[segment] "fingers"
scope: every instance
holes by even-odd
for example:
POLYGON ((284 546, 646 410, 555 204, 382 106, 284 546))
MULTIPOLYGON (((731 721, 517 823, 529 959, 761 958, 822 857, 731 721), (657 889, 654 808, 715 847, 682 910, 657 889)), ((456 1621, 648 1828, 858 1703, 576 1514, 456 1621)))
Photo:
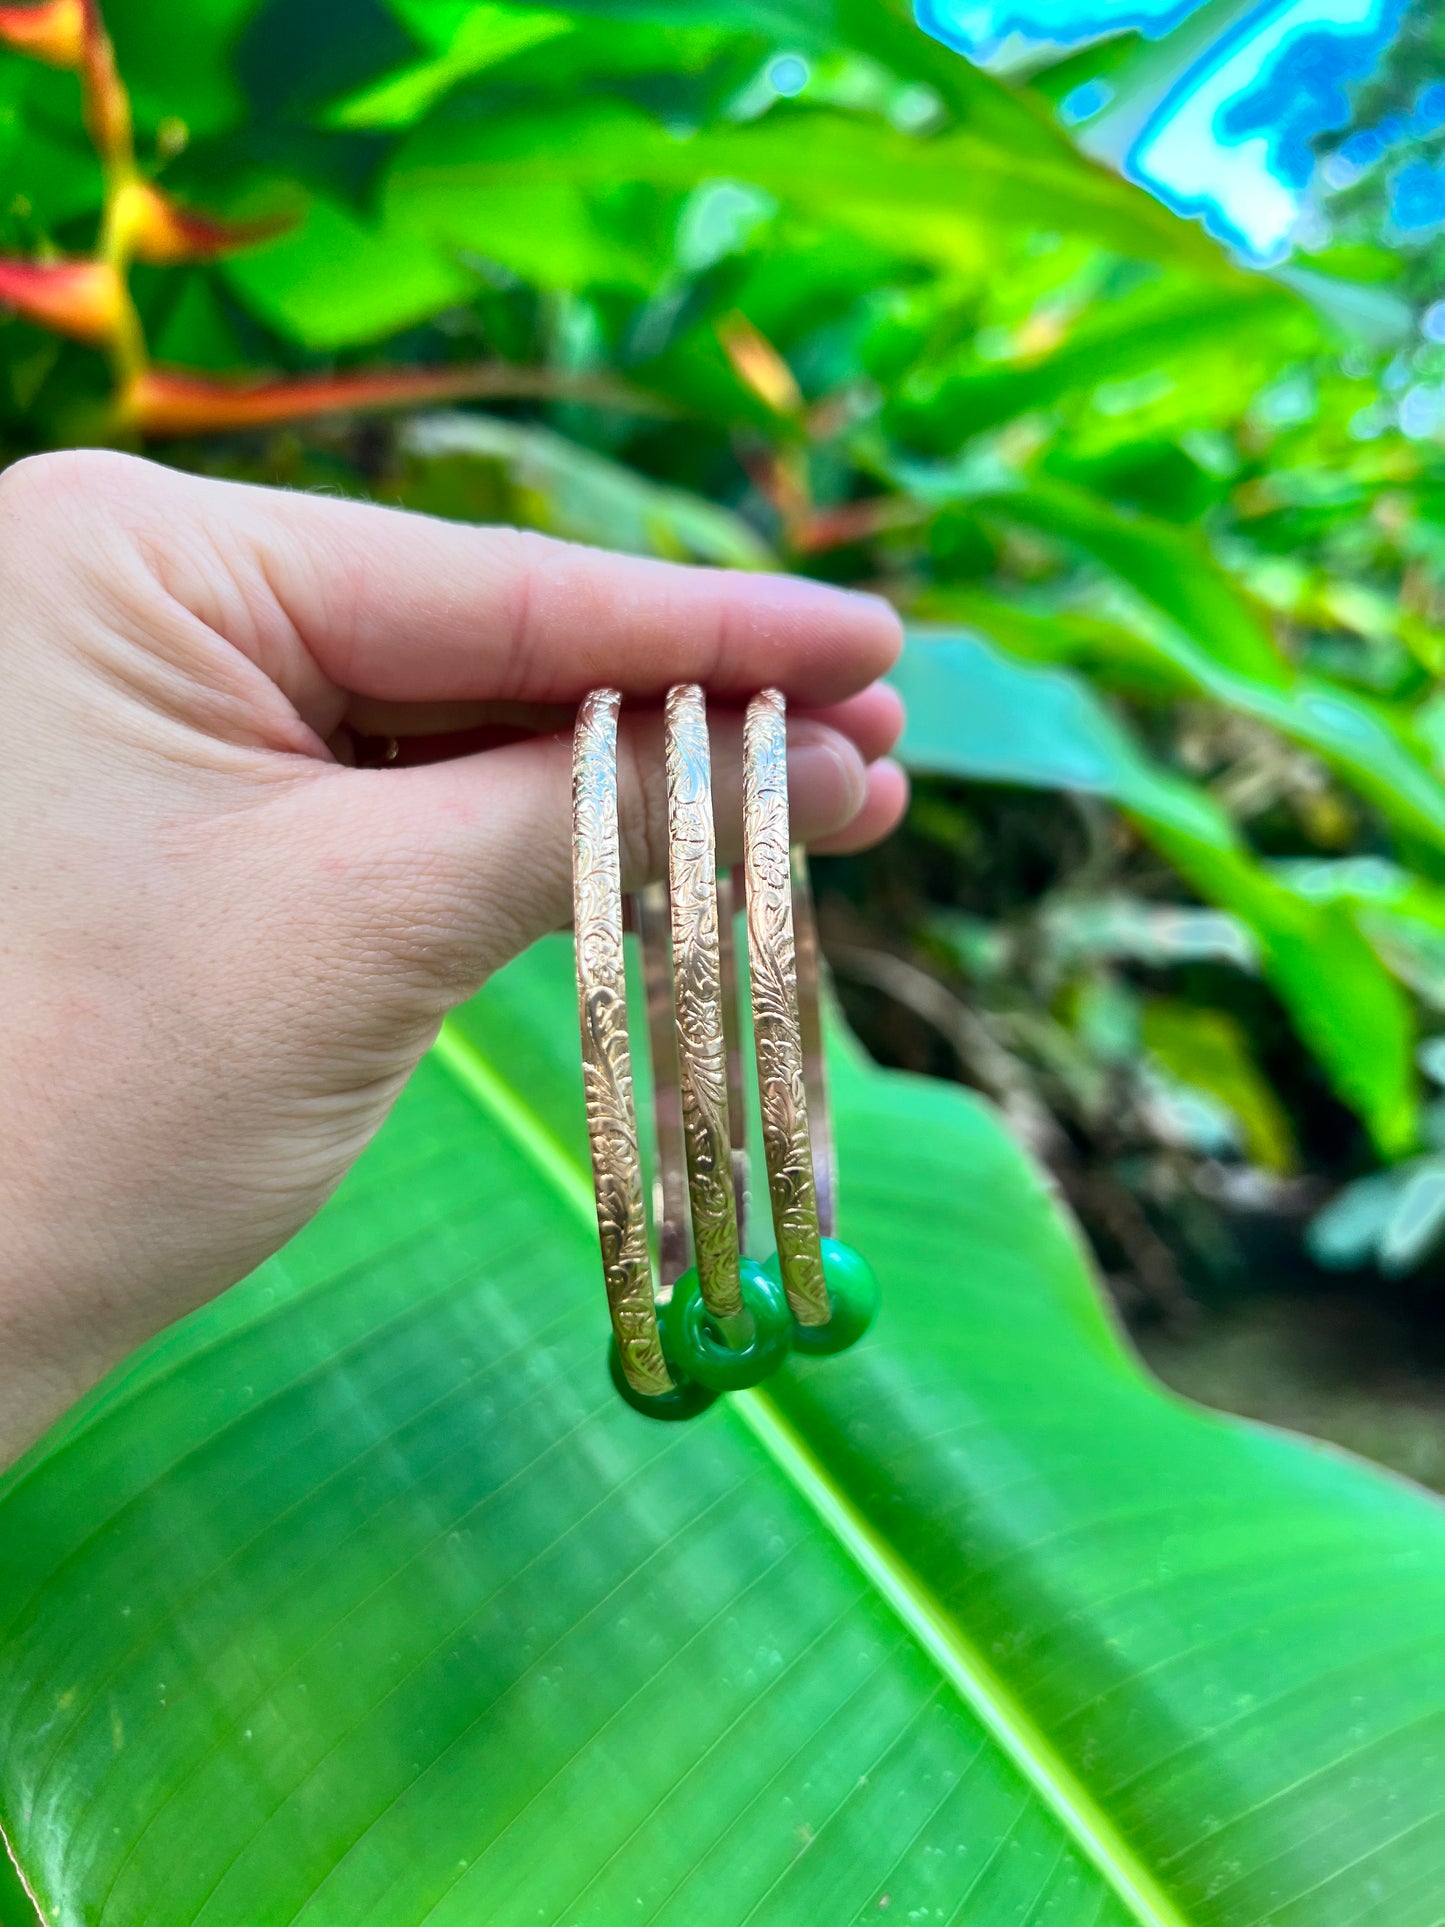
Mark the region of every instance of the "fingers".
POLYGON ((124 457, 89 453, 40 458, 8 499, 85 500, 88 520, 102 504, 113 528, 127 529, 175 599, 263 666, 294 701, 317 705, 316 670, 335 688, 380 701, 438 703, 490 699, 527 703, 574 703, 593 686, 609 683, 636 697, 658 699, 673 682, 700 680, 718 700, 743 699, 771 683, 807 707, 841 702, 886 673, 902 639, 896 616, 882 601, 786 577, 695 568, 596 551, 517 530, 470 527, 376 506, 187 477, 124 457))
MULTIPOLYGON (((569 922, 571 914, 571 736, 559 734, 452 761, 378 772, 330 771, 313 789, 314 806, 330 816, 322 842, 330 853, 315 886, 335 899, 339 918, 364 921, 371 941, 391 935, 398 956, 443 980, 447 996, 460 996, 541 933, 569 922)), ((838 834, 872 806, 869 768, 849 736, 806 716, 789 723, 789 786, 793 835, 803 842, 838 834)), ((623 887, 629 891, 667 871, 668 826, 661 717, 625 714, 619 733, 618 778, 623 887)), ((742 716, 720 711, 712 717, 714 800, 719 862, 736 862, 742 855, 742 716)))
POLYGON ((772 683, 808 707, 840 701, 865 688, 893 664, 901 642, 897 619, 884 603, 790 578, 697 569, 585 549, 526 532, 464 528, 359 505, 306 501, 309 514, 275 536, 273 582, 306 646, 324 673, 343 689, 393 702, 488 698, 527 703, 573 702, 605 682, 639 698, 659 699, 676 681, 701 681, 718 700, 741 699, 772 683))
POLYGON ((841 828, 812 840, 811 847, 818 854, 850 854, 870 847, 883 840, 897 828, 907 810, 910 792, 908 775, 896 761, 886 758, 875 762, 868 768, 865 799, 855 816, 841 828))
MULTIPOLYGON (((444 703, 387 702, 357 696, 348 703, 344 725, 355 735, 375 740, 395 739, 401 746, 400 762, 437 760, 428 747, 435 744, 448 754, 466 753, 504 741, 569 729, 576 713, 573 705, 476 701, 444 703), (454 740, 459 748, 445 747, 454 740)), ((855 696, 820 710, 803 711, 851 739, 867 763, 889 753, 901 734, 905 716, 901 697, 887 684, 876 683, 855 696)))
POLYGON ((865 762, 871 764, 892 751, 901 737, 906 717, 903 701, 895 689, 884 683, 876 683, 845 702, 809 712, 813 719, 836 729, 854 743, 865 762))

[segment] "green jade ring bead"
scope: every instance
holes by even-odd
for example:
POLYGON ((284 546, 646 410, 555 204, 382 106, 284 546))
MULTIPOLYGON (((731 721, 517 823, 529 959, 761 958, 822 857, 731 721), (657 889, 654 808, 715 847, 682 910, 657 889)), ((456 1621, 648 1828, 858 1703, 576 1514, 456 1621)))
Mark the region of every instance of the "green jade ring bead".
POLYGON ((756 1385, 774 1373, 786 1357, 794 1340, 795 1326, 782 1284, 755 1261, 743 1259, 739 1267, 743 1310, 734 1331, 726 1331, 705 1305, 696 1268, 689 1269, 677 1282, 671 1300, 659 1312, 664 1353, 675 1376, 681 1376, 715 1392, 736 1391, 756 1385))
POLYGON ((717 1394, 703 1385, 674 1372, 675 1383, 671 1390, 656 1396, 640 1393, 631 1385, 622 1369, 619 1351, 614 1337, 608 1346, 608 1371, 614 1388, 627 1405, 644 1416, 662 1422, 687 1421, 699 1415, 715 1402, 717 1394))
MULTIPOLYGON (((824 1277, 830 1304, 830 1318, 825 1325, 809 1326, 798 1323, 794 1325, 793 1344, 795 1350, 808 1355, 830 1355, 846 1350, 864 1336, 877 1315, 881 1299, 877 1278, 869 1262, 854 1248, 832 1237, 821 1238, 824 1277)), ((781 1282, 781 1267, 776 1253, 767 1260, 764 1268, 770 1276, 781 1282)))

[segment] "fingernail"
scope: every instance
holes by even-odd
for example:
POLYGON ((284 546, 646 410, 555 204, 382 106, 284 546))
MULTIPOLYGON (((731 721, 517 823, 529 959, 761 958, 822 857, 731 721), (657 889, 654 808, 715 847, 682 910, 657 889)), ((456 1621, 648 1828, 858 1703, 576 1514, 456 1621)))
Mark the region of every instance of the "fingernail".
POLYGON ((800 723, 790 731, 788 757, 791 831, 795 841, 825 835, 846 825, 861 809, 867 797, 867 770, 856 747, 838 732, 819 724, 800 723))

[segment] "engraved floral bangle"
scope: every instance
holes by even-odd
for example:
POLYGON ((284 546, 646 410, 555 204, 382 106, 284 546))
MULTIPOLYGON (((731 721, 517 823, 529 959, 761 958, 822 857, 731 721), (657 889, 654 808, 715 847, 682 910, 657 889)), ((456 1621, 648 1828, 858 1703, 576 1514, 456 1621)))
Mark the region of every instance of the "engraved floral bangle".
POLYGON ((799 845, 791 850, 791 872, 796 968, 805 1093, 812 1146, 814 1179, 820 1232, 824 1239, 835 1235, 838 1181, 821 1021, 821 956, 807 855, 799 845))
POLYGON ((689 1211, 674 1000, 668 885, 657 881, 633 895, 630 906, 642 972, 653 1089, 654 1145, 652 1207, 658 1257, 656 1301, 660 1311, 670 1300, 678 1281, 692 1264, 693 1247, 689 1211))
POLYGON ((662 1343, 657 1307, 666 1306, 690 1256, 665 884, 651 887, 633 898, 633 915, 641 947, 649 1014, 657 1146, 655 1215, 659 1236, 660 1280, 655 1284, 648 1229, 628 1027, 617 799, 618 692, 603 689, 589 696, 580 709, 575 733, 573 774, 574 912, 584 1089, 604 1276, 613 1330, 608 1366, 615 1386, 627 1401, 657 1419, 687 1419, 706 1407, 722 1388, 670 1367, 662 1343))
MULTIPOLYGON (((675 1057, 665 1039, 654 1043, 654 1072, 659 1094, 659 1162, 666 1173, 661 1136, 668 1107, 661 1098, 676 1063, 695 1266, 670 1280, 664 1245, 664 1299, 661 1317, 663 1350, 673 1376, 718 1391, 743 1389, 773 1374, 790 1350, 794 1322, 779 1280, 741 1254, 744 1154, 730 884, 718 885, 706 703, 700 686, 681 684, 668 693, 666 712, 672 1013, 675 1018, 675 1057)), ((655 980, 654 945, 650 930, 644 945, 649 976, 655 980)), ((652 1035, 659 1039, 658 1000, 652 999, 652 1035)))
POLYGON ((749 703, 744 730, 744 840, 752 1010, 765 1155, 777 1250, 764 1268, 783 1282, 796 1322, 795 1347, 811 1354, 837 1352, 856 1342, 877 1315, 878 1281, 863 1256, 831 1235, 835 1192, 818 1008, 818 948, 804 858, 790 851, 785 700, 778 690, 764 690, 749 703), (817 1138, 810 1127, 810 1106, 817 1116, 817 1138))
POLYGON ((689 1418, 722 1392, 756 1384, 776 1370, 792 1345, 809 1352, 839 1351, 863 1333, 877 1308, 877 1287, 866 1261, 831 1236, 835 1190, 819 1017, 819 955, 804 857, 789 851, 785 711, 776 691, 754 699, 745 724, 745 870, 754 1031, 770 1195, 780 1254, 761 1265, 743 1256, 748 1183, 734 923, 735 877, 717 874, 705 699, 696 684, 669 693, 666 721, 670 880, 639 892, 632 903, 646 990, 657 1149, 653 1212, 658 1234, 658 1275, 653 1271, 634 1093, 625 981, 616 766, 619 695, 594 691, 579 711, 574 751, 574 891, 584 1083, 604 1274, 614 1334, 609 1366, 626 1402, 655 1418, 689 1418))
POLYGON ((605 688, 588 695, 579 711, 574 742, 573 783, 574 909, 584 1092, 595 1187, 603 1270, 620 1371, 627 1385, 642 1396, 662 1397, 675 1389, 662 1352, 654 1299, 653 1274, 646 1219, 627 1018, 617 792, 617 724, 621 695, 605 688))

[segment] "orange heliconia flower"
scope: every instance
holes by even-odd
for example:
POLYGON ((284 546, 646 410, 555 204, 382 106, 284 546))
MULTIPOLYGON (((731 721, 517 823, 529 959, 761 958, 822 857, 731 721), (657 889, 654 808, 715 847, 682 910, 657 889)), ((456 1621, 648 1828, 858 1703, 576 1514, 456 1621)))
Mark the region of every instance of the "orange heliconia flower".
POLYGON ((59 68, 74 69, 81 65, 84 49, 86 18, 83 0, 43 0, 39 5, 0 5, 0 43, 59 68))
POLYGON ((118 425, 150 436, 166 438, 277 425, 334 413, 359 412, 475 398, 511 399, 568 395, 621 402, 622 392, 545 370, 529 370, 498 362, 441 368, 384 368, 310 377, 219 379, 182 370, 153 367, 136 374, 120 397, 115 411, 118 425))
POLYGON ((117 193, 111 216, 120 245, 140 261, 161 266, 209 260, 267 241, 292 227, 295 217, 289 214, 234 222, 184 209, 153 184, 137 179, 126 182, 117 193))
POLYGON ((89 260, 47 263, 0 259, 0 303, 48 330, 91 343, 102 343, 115 337, 124 314, 125 294, 120 276, 109 264, 89 260))
POLYGON ((98 0, 79 0, 83 21, 82 44, 83 112, 87 130, 99 155, 107 162, 127 166, 132 162, 132 123, 130 99, 117 70, 113 46, 100 14, 98 0))

